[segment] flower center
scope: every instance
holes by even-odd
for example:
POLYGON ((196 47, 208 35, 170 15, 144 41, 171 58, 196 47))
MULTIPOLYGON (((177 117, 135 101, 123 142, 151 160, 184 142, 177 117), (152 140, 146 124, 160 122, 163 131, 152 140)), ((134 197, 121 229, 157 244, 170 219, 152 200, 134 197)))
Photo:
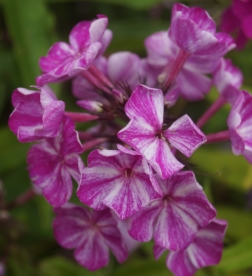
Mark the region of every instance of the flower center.
POLYGON ((160 130, 156 132, 155 135, 156 138, 165 140, 165 137, 163 135, 162 130, 160 130))
POLYGON ((124 172, 125 172, 125 176, 129 178, 132 177, 133 173, 133 170, 130 168, 126 168, 124 172))

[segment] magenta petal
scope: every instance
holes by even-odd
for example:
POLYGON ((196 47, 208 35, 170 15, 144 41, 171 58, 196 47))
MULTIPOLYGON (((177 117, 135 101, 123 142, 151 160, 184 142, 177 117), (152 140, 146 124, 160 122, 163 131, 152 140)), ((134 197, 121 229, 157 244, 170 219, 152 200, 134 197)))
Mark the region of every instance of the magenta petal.
POLYGON ((184 115, 173 123, 164 133, 164 135, 173 146, 180 151, 185 155, 189 158, 197 148, 201 145, 206 142, 206 137, 202 132, 193 122, 188 115, 184 115))
POLYGON ((105 16, 103 16, 91 22, 90 29, 90 39, 91 43, 95 42, 100 41, 103 39, 104 33, 108 24, 108 18, 105 16))
POLYGON ((203 99, 205 95, 209 92, 212 85, 212 80, 208 77, 198 72, 194 72, 189 69, 189 70, 186 69, 186 65, 185 68, 183 68, 179 74, 176 79, 176 82, 180 89, 181 89, 181 93, 180 93, 182 97, 190 101, 194 101, 203 99))
POLYGON ((223 239, 227 226, 227 222, 222 220, 215 219, 215 220, 205 227, 200 229, 196 237, 192 243, 187 250, 189 255, 192 262, 197 268, 201 268, 210 265, 215 265, 219 263, 222 255, 223 239))
POLYGON ((164 102, 162 90, 158 89, 150 88, 146 86, 142 85, 138 85, 132 94, 130 98, 125 107, 125 111, 127 115, 130 119, 136 119, 140 124, 140 122, 144 124, 149 130, 155 129, 153 130, 158 130, 162 127, 163 119, 163 110, 164 102))
POLYGON ((247 38, 251 39, 252 37, 252 11, 251 14, 243 19, 242 22, 242 28, 243 32, 247 38))
POLYGON ((71 31, 69 36, 69 40, 71 45, 74 49, 76 51, 83 51, 85 47, 89 46, 90 44, 90 35, 89 30, 91 23, 90 21, 84 21, 80 22, 76 25, 74 27, 71 31))
POLYGON ((156 218, 160 212, 159 199, 151 204, 143 210, 137 213, 130 218, 129 233, 133 238, 137 240, 142 242, 146 242, 151 240, 153 236, 153 231, 155 223, 156 218))
POLYGON ((41 57, 39 61, 39 65, 44 72, 47 72, 52 71, 57 69, 60 63, 65 63, 74 56, 75 53, 71 46, 64 42, 58 42, 54 44, 53 44, 49 50, 47 56, 43 57, 41 57))
POLYGON ((139 82, 139 72, 141 64, 140 59, 137 55, 129 52, 119 52, 111 55, 110 56, 108 60, 108 74, 112 81, 117 84, 122 84, 127 83, 133 90, 135 87, 139 82))
MULTIPOLYGON (((98 232, 96 235, 91 238, 87 235, 85 239, 79 247, 75 250, 74 255, 76 260, 83 266, 92 271, 99 269, 107 265, 109 261, 109 253, 108 248, 103 239, 102 240, 98 232)), ((89 234, 92 235, 92 233, 89 234)))
POLYGON ((177 13, 181 15, 185 18, 188 18, 197 24, 201 30, 207 31, 211 33, 215 33, 215 29, 216 29, 215 23, 213 20, 206 11, 198 7, 190 8, 186 6, 179 3, 175 3, 172 9, 172 16, 173 18, 176 14, 177 13))
POLYGON ((154 255, 156 260, 158 260, 161 256, 166 250, 165 248, 161 247, 158 245, 154 245, 153 250, 154 255))
POLYGON ((109 209, 102 211, 89 210, 83 207, 71 204, 67 204, 62 207, 55 209, 56 217, 53 222, 54 235, 58 243, 62 246, 69 249, 75 249, 74 255, 76 260, 82 265, 90 270, 96 270, 108 264, 109 258, 109 248, 112 250, 119 262, 123 262, 127 258, 128 254, 126 246, 121 237, 121 234, 117 226, 117 222, 112 215, 109 209))
POLYGON ((231 7, 227 9, 226 9, 222 15, 222 18, 220 26, 221 31, 224 32, 230 33, 236 29, 239 25, 239 21, 237 17, 234 14, 231 7))
POLYGON ((82 177, 82 181, 77 192, 77 194, 81 201, 93 208, 98 209, 104 209, 105 205, 113 209, 120 218, 124 219, 132 215, 136 212, 143 208, 152 200, 160 196, 154 190, 149 174, 146 173, 142 164, 143 160, 142 156, 138 155, 133 155, 114 150, 102 150, 100 151, 93 151, 88 158, 88 168, 83 169, 82 177))
POLYGON ((189 258, 188 253, 187 251, 181 250, 183 251, 174 252, 170 252, 167 259, 166 264, 169 269, 173 272, 175 276, 193 276, 197 269, 191 262, 189 258))
POLYGON ((61 208, 57 208, 53 211, 58 215, 53 221, 53 225, 54 235, 57 241, 61 246, 65 248, 70 249, 76 248, 84 237, 83 233, 83 229, 89 226, 84 222, 90 219, 90 214, 84 208, 71 205, 72 204, 68 204, 61 208))
POLYGON ((208 202, 206 197, 201 187, 197 182, 193 173, 189 171, 187 172, 179 172, 174 174, 169 178, 165 180, 158 178, 160 186, 164 194, 161 204, 162 208, 156 221, 154 233, 154 238, 155 244, 170 250, 180 250, 186 248, 192 241, 196 235, 199 227, 207 225, 216 215, 216 212, 212 205, 208 202))
POLYGON ((216 44, 217 40, 213 34, 209 32, 200 29, 195 22, 187 18, 183 18, 182 16, 178 15, 174 16, 168 33, 170 38, 182 49, 191 54, 197 54, 200 50, 204 56, 203 51, 211 46, 216 44))
POLYGON ((197 269, 207 266, 218 264, 221 258, 223 244, 223 240, 225 233, 227 225, 226 221, 214 219, 211 223, 204 227, 200 229, 195 239, 187 249, 175 252, 170 252, 167 258, 167 267, 177 276, 193 276, 197 269))

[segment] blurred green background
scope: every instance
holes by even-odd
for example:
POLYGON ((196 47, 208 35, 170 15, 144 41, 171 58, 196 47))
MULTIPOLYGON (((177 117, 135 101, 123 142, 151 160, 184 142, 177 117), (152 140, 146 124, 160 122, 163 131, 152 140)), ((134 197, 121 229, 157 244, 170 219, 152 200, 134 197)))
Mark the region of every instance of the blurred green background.
MULTIPOLYGON (((109 17, 109 27, 114 33, 113 40, 105 55, 118 51, 132 51, 144 57, 145 53, 143 42, 146 37, 154 32, 167 29, 169 25, 171 7, 175 1, 169 0, 60 0, 0 0, 0 181, 0 261, 6 268, 5 275, 22 276, 63 276, 67 275, 76 276, 96 275, 105 276, 172 275, 165 266, 165 255, 158 261, 154 260, 151 243, 145 244, 135 251, 123 265, 119 265, 112 256, 109 266, 97 272, 89 272, 74 262, 72 252, 60 248, 53 238, 51 225, 53 216, 52 209, 42 197, 36 196, 24 205, 5 211, 5 205, 14 201, 17 196, 28 190, 31 186, 26 167, 26 153, 31 144, 20 144, 8 128, 8 118, 13 109, 11 103, 11 94, 16 87, 28 87, 35 84, 35 77, 39 75, 38 58, 47 53, 51 44, 59 40, 68 41, 68 35, 73 26, 81 20, 90 20, 103 13, 109 17)), ((222 143, 217 145, 203 146, 192 156, 191 165, 199 182, 203 187, 209 199, 218 210, 218 217, 228 220, 229 224, 225 241, 225 249, 221 263, 217 266, 200 270, 196 275, 201 276, 219 276, 223 275, 238 276, 248 276, 252 274, 252 168, 243 157, 236 157, 232 154, 229 143, 222 143)), ((242 71, 245 78, 243 87, 252 92, 252 44, 249 43, 243 51, 232 51, 228 56, 242 71)), ((197 119, 202 113, 218 96, 214 88, 204 101, 188 104, 182 101, 174 112, 187 112, 193 119, 197 119)), ((232 2, 225 0, 210 0, 194 1, 181 1, 191 6, 197 5, 207 9, 218 25, 223 9, 232 2)), ((225 130, 229 107, 225 107, 204 127, 203 131, 209 133, 225 130)), ((71 109, 75 105, 70 93, 70 81, 60 85, 53 85, 58 97, 65 100, 71 109)))

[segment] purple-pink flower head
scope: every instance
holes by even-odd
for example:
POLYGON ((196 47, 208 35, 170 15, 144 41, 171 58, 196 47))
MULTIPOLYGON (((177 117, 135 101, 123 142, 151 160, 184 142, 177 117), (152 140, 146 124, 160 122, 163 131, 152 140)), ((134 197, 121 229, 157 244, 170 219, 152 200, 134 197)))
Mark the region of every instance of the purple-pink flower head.
POLYGON ((228 123, 230 138, 232 146, 232 150, 235 155, 243 155, 252 165, 252 143, 251 139, 252 135, 252 97, 247 91, 242 91, 236 101, 232 107, 230 114, 228 118, 228 123))
POLYGON ((233 0, 232 3, 231 7, 225 10, 222 16, 222 19, 220 27, 223 32, 232 33, 236 33, 235 41, 237 45, 238 48, 241 49, 245 46, 246 42, 250 39, 252 39, 252 1, 250 0, 245 1, 243 0, 233 0))
POLYGON ((83 170, 81 183, 77 191, 80 201, 95 209, 100 210, 108 207, 114 210, 120 219, 124 219, 131 216, 138 211, 145 207, 150 201, 161 196, 156 191, 151 181, 151 170, 143 157, 135 152, 132 154, 125 153, 119 150, 94 150, 88 157, 88 167, 83 170))
POLYGON ((77 24, 72 30, 69 37, 70 44, 63 42, 58 42, 52 45, 48 52, 48 55, 40 58, 39 64, 43 72, 41 76, 37 77, 37 84, 42 85, 48 83, 62 81, 70 78, 76 75, 82 71, 88 69, 97 56, 103 52, 108 45, 112 37, 112 32, 106 29, 108 22, 107 17, 100 15, 99 18, 93 21, 83 21, 77 24))
POLYGON ((42 189, 42 192, 47 201, 54 207, 58 207, 66 203, 70 199, 72 192, 72 184, 71 175, 78 183, 80 182, 81 172, 84 166, 80 157, 78 154, 82 152, 82 146, 79 141, 77 131, 76 133, 74 124, 70 118, 64 116, 61 126, 61 131, 57 137, 45 139, 42 142, 32 146, 28 153, 27 161, 29 166, 29 173, 33 183, 42 189))
POLYGON ((219 63, 213 75, 213 81, 219 92, 219 93, 223 95, 227 101, 233 104, 239 95, 240 94, 240 90, 239 89, 242 84, 243 80, 243 76, 239 68, 238 68, 232 64, 231 60, 223 58, 219 60, 219 63))
POLYGON ((173 123, 170 127, 163 131, 164 101, 163 92, 159 89, 150 88, 139 84, 133 92, 126 105, 125 108, 126 115, 130 118, 130 122, 118 133, 118 138, 129 145, 139 153, 143 155, 155 171, 163 178, 167 178, 176 172, 182 169, 184 165, 179 162, 175 157, 172 151, 172 149, 176 148, 189 158, 197 148, 206 141, 206 137, 196 126, 189 117, 188 115, 184 115, 173 123))
POLYGON ((201 187, 197 182, 193 173, 189 171, 175 173, 169 178, 165 180, 158 178, 158 181, 163 192, 163 197, 152 202, 146 208, 132 216, 131 221, 131 225, 128 233, 135 239, 143 242, 150 241, 153 236, 155 244, 170 250, 181 250, 186 248, 196 236, 199 227, 202 227, 210 223, 216 217, 216 212, 213 206, 208 201, 201 187))
MULTIPOLYGON (((215 219, 207 226, 200 228, 196 236, 196 237, 187 249, 179 251, 174 252, 170 252, 167 258, 166 264, 169 269, 173 272, 175 276, 193 276, 198 269, 208 266, 215 265, 219 263, 221 259, 223 246, 223 241, 225 233, 227 226, 227 222, 223 220, 215 219)), ((157 248, 156 255, 156 259, 160 254, 161 250, 157 248)))
POLYGON ((170 38, 179 48, 187 53, 201 56, 207 58, 215 59, 221 57, 229 51, 235 47, 232 38, 228 35, 224 33, 216 33, 216 26, 214 22, 207 12, 202 9, 198 7, 190 8, 178 3, 173 5, 171 24, 169 29, 168 34, 170 38))
POLYGON ((99 269, 107 265, 109 261, 109 250, 111 250, 115 256, 118 262, 122 263, 127 258, 128 254, 126 246, 123 241, 115 219, 108 208, 102 211, 88 210, 84 207, 67 204, 65 206, 55 209, 56 217, 53 222, 54 235, 58 243, 63 247, 69 249, 75 249, 74 256, 77 262, 88 269, 92 271, 99 269))
POLYGON ((57 136, 60 130, 60 126, 64 113, 65 103, 56 99, 56 97, 49 87, 45 86, 37 89, 41 91, 28 90, 24 88, 18 88, 13 92, 12 99, 12 103, 15 109, 10 116, 9 121, 9 125, 10 129, 14 132, 20 142, 29 142, 45 138, 53 137, 57 136))
MULTIPOLYGON (((212 60, 199 56, 191 55, 184 62, 181 67, 177 75, 174 80, 176 84, 180 89, 180 93, 182 97, 190 101, 199 100, 203 98, 204 94, 208 93, 212 85, 212 79, 205 75, 206 74, 212 73, 218 64, 218 60, 212 60)), ((176 59, 178 55, 179 49, 171 40, 167 35, 167 31, 161 31, 151 35, 145 39, 145 45, 148 55, 146 60, 149 66, 151 66, 159 76, 168 77, 174 73, 171 71, 176 71, 176 67, 180 67, 176 59)), ((166 94, 169 97, 170 92, 166 94)))

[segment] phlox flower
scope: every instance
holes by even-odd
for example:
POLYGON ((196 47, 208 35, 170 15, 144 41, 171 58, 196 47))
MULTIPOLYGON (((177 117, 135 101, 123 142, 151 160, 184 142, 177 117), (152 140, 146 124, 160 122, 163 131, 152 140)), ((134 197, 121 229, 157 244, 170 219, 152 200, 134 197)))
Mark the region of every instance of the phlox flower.
MULTIPOLYGON (((180 89, 180 93, 182 97, 190 101, 199 100, 203 98, 204 94, 208 93, 212 85, 212 79, 205 75, 206 74, 212 73, 218 64, 218 60, 215 59, 213 60, 191 54, 186 60, 175 79, 176 84, 180 89)), ((170 74, 173 69, 171 65, 175 60, 177 56, 179 51, 179 47, 174 43, 171 40, 168 36, 166 31, 161 31, 151 35, 145 39, 145 45, 148 55, 146 59, 147 63, 154 69, 149 73, 156 72, 156 79, 159 75, 166 74, 170 74)))
POLYGON ((202 57, 214 59, 219 58, 235 47, 233 40, 228 34, 224 33, 216 33, 216 27, 215 23, 208 13, 202 9, 198 7, 190 8, 178 3, 173 5, 172 11, 172 15, 171 24, 169 29, 168 34, 170 38, 178 47, 189 55, 193 54, 202 57))
POLYGON ((163 180, 158 177, 158 181, 163 192, 163 196, 155 201, 151 202, 148 206, 131 217, 131 222, 129 228, 129 234, 135 239, 144 242, 150 241, 154 236, 154 243, 166 249, 175 251, 184 249, 190 244, 197 234, 199 227, 202 227, 210 223, 216 217, 216 212, 213 206, 208 201, 201 186, 197 182, 193 173, 189 171, 174 173, 170 178, 163 180))
POLYGON ((9 126, 12 131, 16 134, 19 141, 22 142, 29 142, 45 138, 53 137, 57 136, 60 130, 60 125, 63 118, 65 108, 65 104, 63 101, 59 101, 49 87, 45 86, 41 88, 37 87, 38 91, 25 89, 26 88, 18 88, 13 92, 12 99, 12 103, 15 109, 10 116, 9 121, 9 126))
POLYGON ((41 76, 37 77, 37 84, 42 85, 48 83, 62 81, 70 78, 76 75, 82 71, 87 70, 92 63, 99 54, 103 53, 105 49, 108 45, 112 37, 112 32, 106 29, 108 22, 107 16, 99 15, 97 20, 91 21, 83 21, 78 23, 71 31, 69 37, 70 44, 63 42, 58 42, 52 45, 48 52, 48 55, 40 58, 39 64, 43 72, 41 76))
POLYGON ((233 0, 231 6, 225 10, 222 16, 222 20, 220 26, 222 31, 225 32, 229 33, 236 32, 235 42, 236 42, 238 48, 241 49, 245 46, 246 42, 250 39, 252 39, 252 1, 250 0, 233 0))
POLYGON ((94 150, 88 157, 88 166, 82 172, 82 179, 77 192, 80 201, 97 210, 101 210, 107 207, 111 208, 117 214, 120 219, 124 219, 131 216, 146 206, 150 201, 161 196, 154 190, 160 189, 151 182, 151 170, 143 157, 135 152, 130 153, 126 153, 121 150, 94 150))
POLYGON ((71 175, 79 184, 81 171, 83 168, 83 164, 79 155, 78 154, 82 152, 82 145, 80 144, 74 124, 70 118, 64 116, 62 124, 60 126, 61 130, 58 136, 54 138, 49 138, 44 140, 37 144, 32 146, 28 153, 27 161, 29 166, 28 167, 31 180, 34 184, 42 189, 42 193, 48 202, 54 207, 58 207, 66 203, 70 199, 72 192, 72 184, 71 175))
POLYGON ((229 115, 228 120, 229 133, 232 146, 232 150, 235 155, 243 155, 248 161, 248 162, 252 164, 252 143, 251 139, 252 135, 252 97, 247 91, 242 91, 232 107, 229 115))
POLYGON ((172 151, 175 148, 180 151, 188 157, 202 144, 206 141, 205 135, 199 130, 189 117, 188 115, 184 115, 173 123, 170 127, 163 131, 164 101, 163 92, 160 90, 147 87, 148 86, 138 85, 127 102, 125 108, 126 115, 130 118, 130 122, 118 133, 118 138, 129 145, 139 153, 143 155, 152 167, 162 178, 166 178, 183 168, 183 165, 175 157, 172 151))
POLYGON ((67 204, 62 207, 54 209, 56 216, 53 222, 54 235, 58 243, 63 247, 69 249, 75 249, 74 256, 77 262, 88 269, 93 271, 101 268, 107 265, 109 261, 109 249, 112 251, 119 263, 124 262, 128 255, 127 249, 117 225, 116 221, 108 208, 101 211, 89 210, 81 206, 67 204))
MULTIPOLYGON (((173 272, 175 276, 193 276, 198 269, 208 266, 215 265, 219 263, 221 258, 223 246, 223 241, 225 234, 227 226, 227 222, 219 219, 215 219, 204 227, 200 228, 195 238, 191 244, 185 249, 180 251, 171 251, 168 255, 166 262, 167 267, 173 272)), ((165 249, 155 246, 154 251, 155 258, 158 259, 165 249)))
POLYGON ((222 58, 223 59, 220 59, 217 67, 213 75, 213 81, 219 93, 224 96, 225 99, 232 104, 234 103, 238 96, 239 96, 240 92, 239 88, 241 87, 243 80, 243 76, 241 72, 237 67, 232 64, 231 60, 222 58))

